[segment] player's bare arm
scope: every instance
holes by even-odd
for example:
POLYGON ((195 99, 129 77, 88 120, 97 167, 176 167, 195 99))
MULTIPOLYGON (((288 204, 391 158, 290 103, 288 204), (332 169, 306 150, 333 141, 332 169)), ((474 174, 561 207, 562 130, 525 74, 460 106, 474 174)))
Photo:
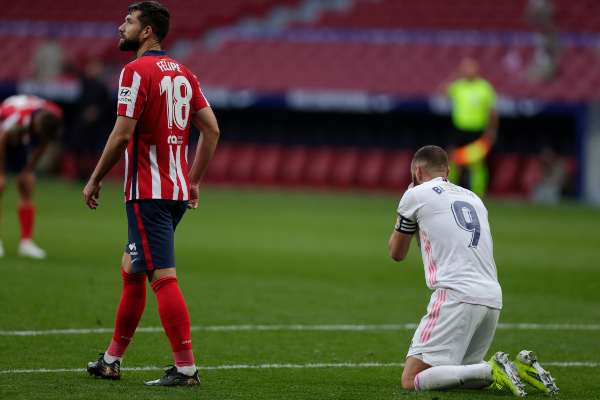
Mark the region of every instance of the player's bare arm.
POLYGON ((398 216, 396 223, 396 227, 392 233, 389 239, 388 245, 389 251, 390 256, 394 261, 399 262, 405 259, 408 252, 413 234, 409 234, 399 231, 401 222, 398 216))
POLYGON ((85 202, 90 209, 96 209, 98 205, 98 199, 101 186, 101 181, 119 160, 126 148, 134 132, 137 120, 128 117, 118 116, 113 129, 107 141, 106 145, 93 173, 88 182, 83 190, 83 194, 85 202))
POLYGON ((220 133, 216 117, 210 107, 206 107, 196 112, 192 117, 192 122, 196 128, 200 131, 200 137, 196 151, 194 162, 190 170, 189 176, 190 186, 190 198, 188 207, 194 209, 198 207, 198 196, 199 184, 207 169, 209 162, 213 155, 217 145, 220 133))

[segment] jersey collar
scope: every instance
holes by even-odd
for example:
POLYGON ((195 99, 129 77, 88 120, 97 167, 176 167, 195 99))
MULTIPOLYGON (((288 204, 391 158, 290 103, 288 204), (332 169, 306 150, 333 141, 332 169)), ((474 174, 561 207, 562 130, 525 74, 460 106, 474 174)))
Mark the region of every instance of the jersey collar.
POLYGON ((166 51, 162 50, 148 50, 141 55, 144 56, 162 56, 166 55, 166 51))

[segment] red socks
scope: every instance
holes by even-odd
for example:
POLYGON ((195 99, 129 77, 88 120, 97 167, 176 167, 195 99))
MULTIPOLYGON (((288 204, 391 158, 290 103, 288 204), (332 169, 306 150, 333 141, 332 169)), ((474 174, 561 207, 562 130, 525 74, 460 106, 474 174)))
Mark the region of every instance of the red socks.
MULTIPOLYGON (((159 315, 164 329, 170 341, 174 356, 176 367, 193 366, 195 362, 192 350, 189 315, 186 304, 175 277, 164 277, 151 284, 156 295, 159 315)), ((146 274, 128 274, 122 269, 123 289, 121 299, 117 311, 113 338, 106 352, 110 356, 121 358, 130 342, 134 334, 144 310, 146 301, 146 274)))
POLYGON ((195 364, 192 347, 190 328, 190 319, 186 304, 178 284, 177 278, 173 277, 164 277, 152 283, 152 288, 156 295, 159 315, 165 332, 169 339, 174 356, 176 366, 180 367, 187 366, 191 366, 195 364))
POLYGON ((121 272, 123 283, 123 288, 120 303, 117 310, 113 338, 106 352, 113 357, 122 357, 134 334, 145 308, 146 300, 146 274, 128 274, 121 268, 121 272))
POLYGON ((21 240, 31 239, 33 234, 33 229, 35 217, 35 209, 33 205, 22 205, 18 210, 18 215, 20 223, 21 229, 21 240))

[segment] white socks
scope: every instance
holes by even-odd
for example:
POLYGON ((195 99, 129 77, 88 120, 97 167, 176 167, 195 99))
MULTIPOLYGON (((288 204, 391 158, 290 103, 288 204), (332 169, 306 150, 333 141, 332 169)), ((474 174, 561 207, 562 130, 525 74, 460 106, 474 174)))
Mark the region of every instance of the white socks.
POLYGON ((103 357, 105 362, 109 364, 111 364, 117 360, 121 362, 122 358, 123 357, 116 357, 111 355, 106 352, 105 352, 103 357))
POLYGON ((198 368, 194 365, 190 365, 192 366, 181 366, 183 367, 178 366, 176 367, 178 372, 187 376, 192 376, 196 373, 197 369, 198 368))
POLYGON ((433 390, 448 389, 460 387, 469 388, 482 388, 492 383, 492 375, 491 368, 487 363, 483 362, 478 364, 459 366, 440 366, 428 368, 420 373, 415 377, 415 391, 433 390))

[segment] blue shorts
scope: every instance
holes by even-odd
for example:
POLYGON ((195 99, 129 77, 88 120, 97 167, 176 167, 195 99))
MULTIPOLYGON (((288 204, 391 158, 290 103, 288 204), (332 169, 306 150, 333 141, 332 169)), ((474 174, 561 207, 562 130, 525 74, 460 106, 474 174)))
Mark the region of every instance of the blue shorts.
POLYGON ((174 241, 174 234, 177 226, 187 209, 187 201, 157 200, 139 200, 125 203, 128 222, 128 235, 129 241, 124 251, 132 257, 132 273, 146 272, 150 277, 154 269, 175 268, 174 241))

